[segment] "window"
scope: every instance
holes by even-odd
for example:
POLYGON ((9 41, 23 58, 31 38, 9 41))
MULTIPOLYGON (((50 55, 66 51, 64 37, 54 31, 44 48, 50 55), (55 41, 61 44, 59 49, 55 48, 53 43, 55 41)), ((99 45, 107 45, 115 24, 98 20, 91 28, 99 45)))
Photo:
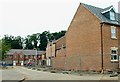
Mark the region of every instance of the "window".
POLYGON ((112 26, 111 27, 111 38, 117 39, 115 38, 117 38, 116 35, 117 34, 116 31, 116 27, 112 26))
POLYGON ((110 20, 115 20, 115 13, 114 12, 110 12, 110 20))
POLYGON ((11 54, 10 56, 9 54, 9 58, 12 58, 11 54))
POLYGON ((33 57, 36 58, 36 56, 33 57))
POLYGON ((24 56, 20 55, 20 59, 21 58, 24 56))
POLYGON ((13 57, 16 58, 16 55, 13 57))
POLYGON ((28 58, 28 55, 26 55, 26 58, 28 58))
POLYGON ((32 54, 30 58, 33 58, 34 56, 32 54))
POLYGON ((117 52, 118 54, 117 48, 113 47, 115 48, 111 48, 111 61, 118 61, 118 57, 117 52))

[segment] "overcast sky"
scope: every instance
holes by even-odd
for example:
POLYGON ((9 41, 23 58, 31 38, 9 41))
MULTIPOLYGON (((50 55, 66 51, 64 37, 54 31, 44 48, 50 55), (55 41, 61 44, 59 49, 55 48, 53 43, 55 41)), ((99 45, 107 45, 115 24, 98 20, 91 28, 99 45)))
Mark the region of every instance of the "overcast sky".
POLYGON ((115 8, 117 12, 118 10, 118 1, 120 1, 120 0, 0 0, 0 36, 2 36, 5 34, 17 36, 19 35, 23 37, 27 35, 29 35, 35 33, 41 33, 44 31, 57 32, 63 30, 67 30, 70 23, 75 13, 80 2, 95 6, 103 8, 107 7, 111 5, 113 5, 115 8))

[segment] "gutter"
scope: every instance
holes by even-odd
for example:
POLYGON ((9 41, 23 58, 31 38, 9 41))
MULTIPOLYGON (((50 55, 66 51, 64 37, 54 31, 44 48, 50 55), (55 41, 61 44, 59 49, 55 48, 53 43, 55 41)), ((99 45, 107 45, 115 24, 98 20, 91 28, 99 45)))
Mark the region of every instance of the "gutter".
POLYGON ((120 26, 119 22, 118 24, 106 22, 104 21, 102 21, 101 24, 105 23, 111 25, 119 26, 120 28, 120 26))

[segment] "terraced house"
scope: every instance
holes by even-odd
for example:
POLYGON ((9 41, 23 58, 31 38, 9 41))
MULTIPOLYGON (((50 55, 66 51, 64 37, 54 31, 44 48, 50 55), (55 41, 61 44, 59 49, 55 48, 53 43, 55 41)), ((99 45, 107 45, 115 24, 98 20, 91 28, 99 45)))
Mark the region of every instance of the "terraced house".
POLYGON ((22 66, 28 64, 28 62, 32 62, 37 65, 44 65, 45 55, 46 52, 44 51, 31 50, 17 49, 12 49, 7 52, 7 56, 5 60, 6 60, 6 63, 11 65, 18 66, 22 66))
POLYGON ((106 8, 101 8, 85 4, 81 3, 80 4, 66 33, 65 36, 57 40, 52 43, 49 43, 46 49, 46 52, 49 50, 52 50, 52 45, 54 45, 54 51, 47 53, 46 54, 47 58, 50 58, 52 62, 51 65, 52 67, 56 69, 75 70, 87 70, 104 71, 119 70, 120 66, 119 67, 120 49, 120 14, 116 13, 116 12, 113 6, 110 6, 106 8), (54 52, 54 54, 51 53, 54 52))

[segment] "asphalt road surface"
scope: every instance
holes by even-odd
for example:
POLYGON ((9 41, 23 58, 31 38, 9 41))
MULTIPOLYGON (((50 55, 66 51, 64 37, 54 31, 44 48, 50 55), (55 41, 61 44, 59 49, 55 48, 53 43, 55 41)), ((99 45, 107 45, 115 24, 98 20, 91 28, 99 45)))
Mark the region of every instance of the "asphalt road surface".
POLYGON ((116 80, 119 78, 117 77, 109 77, 109 75, 97 74, 91 74, 93 75, 88 74, 80 76, 78 75, 64 74, 60 73, 62 74, 58 73, 53 73, 40 71, 24 68, 26 67, 18 67, 20 66, 16 67, 12 68, 14 69, 0 70, 0 80, 23 80, 21 79, 26 78, 26 80, 116 80))

